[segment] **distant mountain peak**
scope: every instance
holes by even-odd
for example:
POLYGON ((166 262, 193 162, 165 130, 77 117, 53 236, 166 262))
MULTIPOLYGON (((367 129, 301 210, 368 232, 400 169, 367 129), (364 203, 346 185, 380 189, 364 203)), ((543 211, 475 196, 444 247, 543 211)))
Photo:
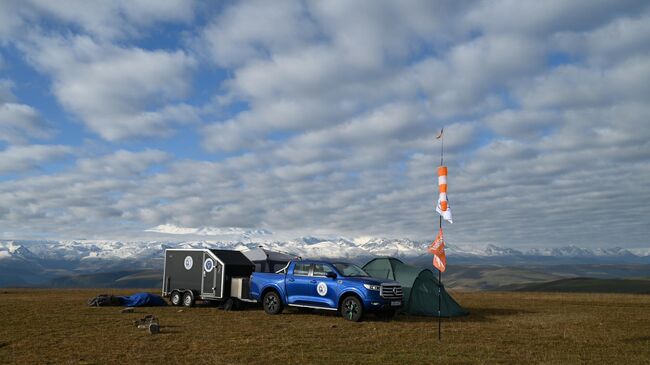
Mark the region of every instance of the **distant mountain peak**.
POLYGON ((519 251, 511 248, 506 248, 497 246, 492 244, 488 244, 485 249, 485 255, 488 256, 519 256, 523 253, 519 251))

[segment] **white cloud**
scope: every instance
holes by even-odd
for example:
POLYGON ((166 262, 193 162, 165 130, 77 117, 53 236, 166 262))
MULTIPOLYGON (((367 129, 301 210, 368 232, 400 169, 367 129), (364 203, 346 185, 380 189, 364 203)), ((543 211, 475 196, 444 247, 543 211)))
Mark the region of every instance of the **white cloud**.
POLYGON ((23 23, 22 15, 25 13, 25 9, 20 7, 21 3, 18 1, 2 1, 0 4, 0 44, 2 44, 12 37, 16 31, 23 23))
POLYGON ((647 7, 647 2, 636 0, 625 0, 614 2, 603 0, 576 0, 572 1, 554 0, 530 3, 513 0, 500 0, 494 1, 484 0, 470 10, 466 16, 466 20, 469 25, 479 26, 487 31, 513 33, 526 33, 540 35, 564 31, 587 31, 606 22, 616 16, 635 14, 647 7))
POLYGON ((27 140, 35 138, 42 139, 52 137, 52 130, 45 125, 39 112, 29 105, 19 103, 11 90, 14 86, 13 82, 8 80, 0 79, 0 141, 4 141, 11 144, 19 144, 26 143, 27 140))
POLYGON ((520 110, 507 109, 489 116, 485 119, 486 125, 499 135, 514 138, 538 138, 544 135, 549 129, 562 123, 562 116, 558 113, 547 110, 536 110, 532 109, 520 110))
POLYGON ((181 227, 169 224, 164 224, 144 230, 146 232, 161 233, 171 235, 198 236, 208 236, 219 237, 222 239, 237 239, 258 237, 272 234, 271 232, 263 229, 245 229, 238 227, 200 227, 196 228, 192 227, 181 227))
POLYGON ((597 29, 587 32, 565 32, 559 33, 554 37, 554 41, 560 49, 573 55, 590 54, 586 61, 591 64, 606 65, 621 61, 632 56, 646 54, 650 49, 650 41, 647 36, 650 32, 650 16, 635 14, 631 17, 617 18, 597 29))
POLYGON ((158 22, 188 22, 194 18, 194 1, 172 0, 162 2, 149 0, 121 0, 106 2, 91 2, 80 0, 63 0, 54 2, 45 0, 27 0, 23 1, 9 0, 0 3, 0 39, 8 40, 20 34, 26 27, 43 20, 54 20, 69 25, 73 25, 94 36, 105 39, 122 38, 126 36, 139 36, 140 29, 149 27, 158 22))
POLYGON ((431 57, 421 61, 406 71, 407 77, 412 80, 414 86, 419 88, 431 97, 431 109, 434 114, 441 117, 469 113, 479 113, 504 107, 495 97, 495 90, 508 88, 518 80, 536 74, 543 69, 543 56, 546 46, 530 39, 516 35, 487 35, 453 46, 444 57, 431 57))
POLYGON ((170 134, 175 124, 182 124, 197 120, 192 108, 179 102, 190 90, 190 76, 196 64, 193 57, 182 51, 149 51, 137 48, 98 43, 86 36, 57 37, 53 38, 35 35, 30 42, 21 45, 30 60, 37 68, 53 77, 53 92, 64 107, 77 115, 89 128, 107 140, 112 141, 136 137, 164 136, 170 134))
MULTIPOLYGON (((448 46, 449 34, 439 37, 435 34, 454 21, 447 17, 461 12, 452 5, 433 10, 429 2, 420 2, 406 6, 397 6, 392 3, 367 3, 327 2, 307 9, 320 36, 307 45, 301 40, 281 48, 270 47, 264 52, 250 54, 245 64, 235 64, 233 75, 225 84, 228 96, 248 102, 251 108, 234 117, 205 128, 204 146, 210 150, 239 150, 264 137, 272 130, 299 131, 316 130, 343 123, 372 108, 378 108, 397 99, 412 99, 424 94, 430 101, 430 111, 435 117, 444 118, 460 113, 470 115, 500 108, 504 105, 494 93, 495 88, 508 87, 518 79, 542 70, 545 47, 525 37, 503 34, 472 39, 448 46), (410 55, 428 47, 441 47, 446 53, 409 60, 410 55), (385 27, 386 19, 391 19, 390 27, 385 27)), ((264 49, 264 38, 243 42, 245 48, 264 49)), ((288 11, 284 17, 296 16, 288 11)), ((241 27, 248 23, 242 20, 241 27)))
POLYGON ((650 63, 647 55, 627 59, 612 67, 603 68, 572 65, 561 66, 533 79, 532 83, 523 84, 518 87, 518 92, 524 105, 532 107, 559 107, 594 106, 619 103, 625 101, 637 101, 641 102, 650 98, 650 84, 644 81, 650 78, 650 63))
MULTIPOLYGON (((168 156, 161 151, 149 150, 138 152, 119 150, 114 153, 97 157, 80 159, 75 165, 65 168, 57 174, 34 176, 15 181, 10 180, 0 183, 0 199, 9 210, 0 219, 1 224, 9 223, 18 230, 24 230, 31 226, 32 235, 38 232, 50 232, 54 234, 62 234, 103 235, 122 225, 121 230, 128 231, 128 215, 119 204, 122 199, 131 200, 128 204, 137 204, 138 199, 128 196, 128 192, 136 187, 152 174, 150 169, 165 162, 168 156)), ((33 147, 13 147, 13 154, 19 156, 28 161, 33 160, 42 155, 43 161, 52 157, 54 152, 42 146, 33 147)), ((53 149, 62 153, 70 151, 68 147, 53 149)))
POLYGON ((205 50, 214 63, 224 67, 242 64, 256 58, 263 58, 269 54, 283 51, 306 45, 308 40, 316 35, 316 31, 313 25, 304 15, 306 10, 301 2, 289 1, 270 2, 266 1, 249 1, 229 6, 201 32, 201 38, 196 47, 205 50))
POLYGON ((10 146, 0 152, 0 173, 21 172, 36 168, 42 166, 47 163, 61 159, 72 153, 72 148, 66 146, 56 145, 27 145, 25 146, 10 146))
POLYGON ((12 91, 13 86, 14 88, 14 83, 9 80, 5 79, 0 79, 0 101, 1 103, 12 102, 16 100, 16 98, 12 91))
POLYGON ((103 156, 100 158, 84 158, 77 161, 79 171, 90 176, 112 176, 112 177, 136 175, 147 171, 153 165, 164 163, 170 158, 167 153, 157 150, 151 150, 149 149, 141 152, 133 152, 125 150, 118 150, 109 155, 103 156))

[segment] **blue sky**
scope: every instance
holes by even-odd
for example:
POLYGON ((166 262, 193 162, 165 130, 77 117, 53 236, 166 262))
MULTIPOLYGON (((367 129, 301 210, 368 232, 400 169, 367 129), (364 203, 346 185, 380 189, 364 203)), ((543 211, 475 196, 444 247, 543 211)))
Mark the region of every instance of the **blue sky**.
POLYGON ((648 245, 650 207, 650 124, 650 11, 646 1, 325 1, 229 1, 206 4, 190 1, 102 1, 5 1, 0 4, 0 239, 174 239, 173 233, 209 226, 212 232, 273 232, 267 238, 309 235, 432 238, 435 234, 436 171, 439 148, 434 136, 444 125, 450 200, 456 223, 446 226, 449 241, 463 245, 497 244, 516 248, 565 245, 643 247, 648 245))

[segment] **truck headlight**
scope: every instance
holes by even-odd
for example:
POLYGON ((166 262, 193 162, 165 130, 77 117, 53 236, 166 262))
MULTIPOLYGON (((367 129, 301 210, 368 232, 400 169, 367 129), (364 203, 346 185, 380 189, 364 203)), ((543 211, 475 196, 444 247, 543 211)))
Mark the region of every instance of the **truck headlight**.
POLYGON ((366 289, 375 291, 379 291, 381 290, 381 286, 379 285, 363 284, 366 289))

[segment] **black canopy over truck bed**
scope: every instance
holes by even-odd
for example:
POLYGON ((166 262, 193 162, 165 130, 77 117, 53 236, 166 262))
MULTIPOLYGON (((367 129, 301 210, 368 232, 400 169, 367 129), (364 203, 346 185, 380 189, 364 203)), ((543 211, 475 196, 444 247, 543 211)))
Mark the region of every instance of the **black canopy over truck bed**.
POLYGON ((242 288, 247 288, 247 283, 241 283, 247 281, 254 270, 254 264, 238 251, 211 249, 166 249, 165 254, 162 295, 171 297, 172 304, 178 305, 183 304, 190 307, 196 299, 205 300, 225 300, 233 296, 242 299, 242 288), (231 284, 235 278, 235 287, 231 284), (231 289, 235 289, 235 294, 231 289))

